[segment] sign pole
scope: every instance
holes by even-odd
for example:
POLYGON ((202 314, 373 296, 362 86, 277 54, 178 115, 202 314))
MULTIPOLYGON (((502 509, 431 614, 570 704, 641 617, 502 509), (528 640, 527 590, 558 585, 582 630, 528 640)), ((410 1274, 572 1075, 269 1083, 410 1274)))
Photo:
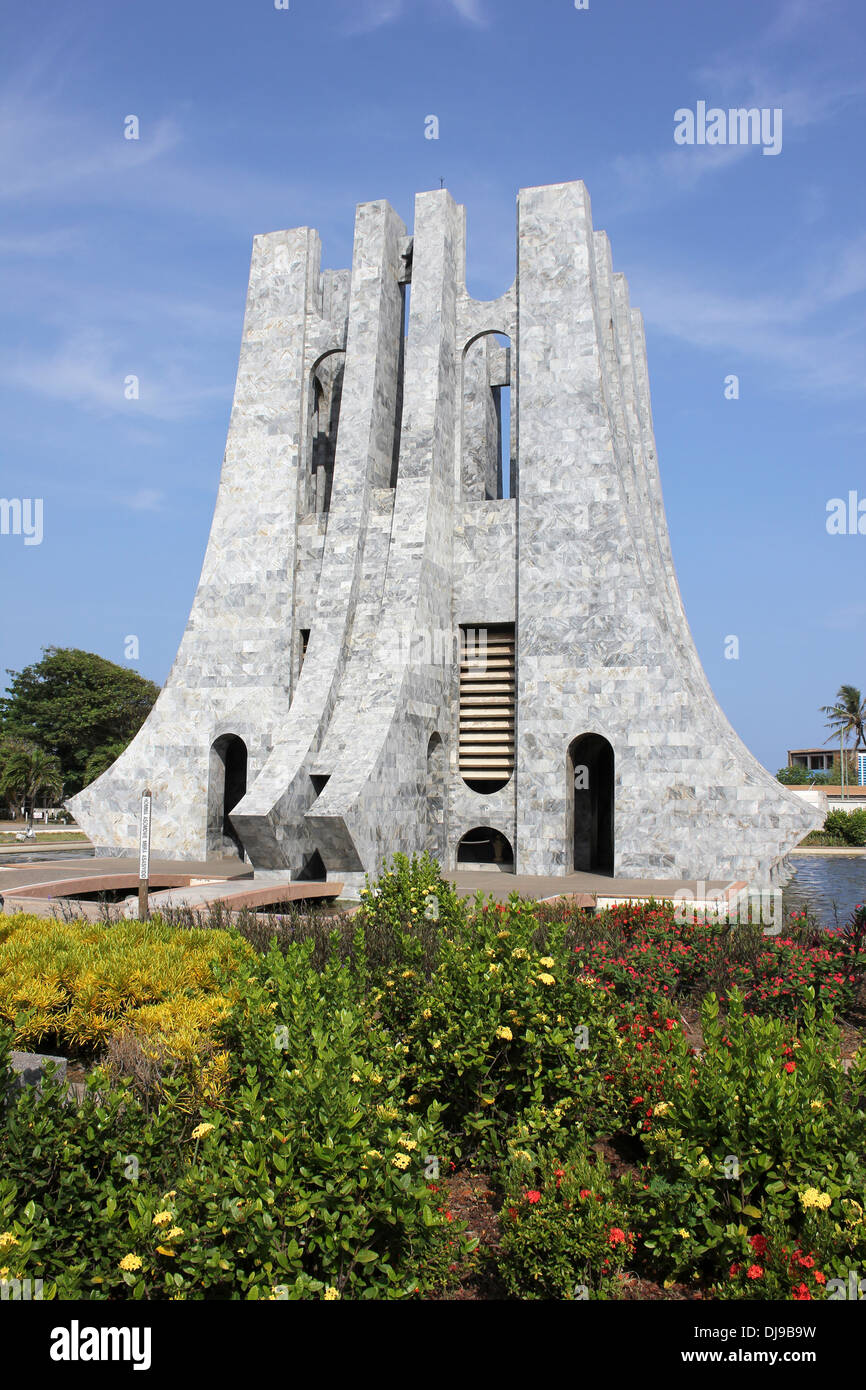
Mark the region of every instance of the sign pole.
POLYGON ((138 911, 139 920, 146 922, 149 918, 149 906, 148 902, 151 830, 152 792, 147 788, 142 794, 141 800, 138 911))

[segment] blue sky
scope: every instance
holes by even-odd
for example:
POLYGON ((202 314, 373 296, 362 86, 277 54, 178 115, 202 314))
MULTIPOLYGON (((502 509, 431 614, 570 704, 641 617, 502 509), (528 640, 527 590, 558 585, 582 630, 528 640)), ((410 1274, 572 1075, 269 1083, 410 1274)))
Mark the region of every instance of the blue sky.
POLYGON ((866 535, 827 535, 826 502, 854 491, 865 500, 866 244, 863 139, 866 128, 866 21, 861 0, 655 0, 591 0, 587 11, 563 0, 293 0, 286 12, 267 0, 151 0, 135 5, 79 1, 74 7, 6 5, 0 26, 0 497, 44 498, 44 542, 26 547, 21 536, 0 536, 0 668, 21 669, 50 644, 84 647, 123 664, 125 636, 139 636, 141 673, 164 681, 188 616, 210 525, 232 395, 253 234, 303 224, 322 231, 325 265, 350 265, 354 204, 387 197, 411 226, 414 192, 445 184, 469 212, 469 289, 478 299, 500 295, 514 277, 515 196, 519 187, 582 178, 647 325, 656 432, 672 543, 685 605, 702 660, 722 706, 747 745, 774 771, 790 747, 825 738, 819 709, 844 681, 866 687, 866 535), (676 146, 674 111, 709 104, 783 109, 783 150, 771 158, 755 147, 676 146), (140 377, 139 401, 123 398, 127 375, 140 377), (138 116, 140 140, 124 140, 124 118, 138 116), (740 377, 739 400, 724 399, 727 375, 740 377), (424 139, 427 115, 439 117, 439 140, 424 139), (727 636, 739 637, 739 660, 724 659, 727 636))

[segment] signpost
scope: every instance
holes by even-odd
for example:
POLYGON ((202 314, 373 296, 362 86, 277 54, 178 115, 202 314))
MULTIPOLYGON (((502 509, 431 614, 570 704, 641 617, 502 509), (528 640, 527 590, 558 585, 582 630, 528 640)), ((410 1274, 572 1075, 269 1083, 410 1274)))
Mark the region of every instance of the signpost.
POLYGON ((146 921, 149 917, 148 895, 149 883, 152 795, 151 790, 147 789, 143 792, 141 799, 140 830, 139 887, 138 893, 139 907, 138 913, 139 920, 146 921))

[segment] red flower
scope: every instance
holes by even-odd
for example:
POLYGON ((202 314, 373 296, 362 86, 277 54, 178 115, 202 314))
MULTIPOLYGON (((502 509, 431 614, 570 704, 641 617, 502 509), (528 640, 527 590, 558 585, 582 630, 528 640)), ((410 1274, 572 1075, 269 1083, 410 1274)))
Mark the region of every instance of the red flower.
POLYGON ((826 1276, 820 1271, 815 1270, 813 1277, 820 1284, 826 1283, 826 1276))
POLYGON ((811 1296, 805 1284, 801 1283, 799 1286, 795 1286, 792 1292, 792 1299, 795 1301, 811 1301, 811 1296))
POLYGON ((519 1214, 517 1208, 511 1206, 508 1210, 509 1217, 513 1222, 518 1220, 519 1214))
POLYGON ((739 1273, 741 1268, 741 1264, 735 1263, 731 1265, 729 1273, 731 1278, 736 1277, 739 1273))
POLYGON ((757 1255, 765 1255, 768 1243, 766 1237, 761 1234, 756 1234, 749 1238, 749 1243, 757 1255))
POLYGON ((585 1199, 591 1195, 590 1189, 581 1189, 579 1193, 580 1199, 585 1199))
POLYGON ((524 1195, 526 1200, 531 1204, 537 1204, 541 1199, 541 1193, 537 1190, 527 1190, 524 1195))
POLYGON ((624 1242, 626 1238, 624 1231, 620 1228, 614 1226, 609 1233, 608 1240, 612 1247, 614 1247, 620 1243, 624 1242))
POLYGON ((761 1278, 764 1272, 763 1268, 757 1264, 753 1264, 747 1271, 747 1278, 755 1280, 761 1278))
POLYGON ((796 1065, 793 1061, 789 1061, 784 1064, 784 1070, 788 1073, 792 1073, 796 1070, 796 1065))

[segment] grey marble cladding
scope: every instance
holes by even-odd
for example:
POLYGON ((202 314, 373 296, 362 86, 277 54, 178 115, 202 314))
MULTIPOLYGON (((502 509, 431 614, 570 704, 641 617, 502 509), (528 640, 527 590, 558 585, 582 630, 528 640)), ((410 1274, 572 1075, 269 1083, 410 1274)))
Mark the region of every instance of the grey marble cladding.
POLYGON ((358 207, 352 269, 321 271, 319 236, 307 227, 255 237, 236 389, 211 533, 187 628, 165 687, 143 729, 113 767, 69 804, 102 855, 135 851, 139 791, 154 790, 153 854, 197 861, 223 837, 222 814, 257 869, 303 873, 317 853, 329 876, 357 885, 391 853, 436 845, 449 868, 467 831, 484 826, 507 835, 519 872, 557 875, 574 868, 569 749, 581 734, 600 735, 613 749, 613 869, 619 876, 778 881, 785 856, 820 816, 776 782, 741 743, 714 698, 689 631, 671 555, 653 432, 643 325, 603 233, 593 230, 587 189, 572 183, 524 190, 519 194, 516 283, 496 301, 475 302, 465 288, 465 214, 446 190, 418 195, 413 236, 385 201, 358 207), (468 786, 459 771, 459 627, 505 623, 516 625, 515 771, 503 788, 483 793, 468 786), (246 792, 231 807, 214 780, 213 744, 228 735, 244 743, 246 792), (499 497, 501 392, 510 388, 511 496, 499 497), (411 277, 411 307, 404 341, 404 286, 411 277))

